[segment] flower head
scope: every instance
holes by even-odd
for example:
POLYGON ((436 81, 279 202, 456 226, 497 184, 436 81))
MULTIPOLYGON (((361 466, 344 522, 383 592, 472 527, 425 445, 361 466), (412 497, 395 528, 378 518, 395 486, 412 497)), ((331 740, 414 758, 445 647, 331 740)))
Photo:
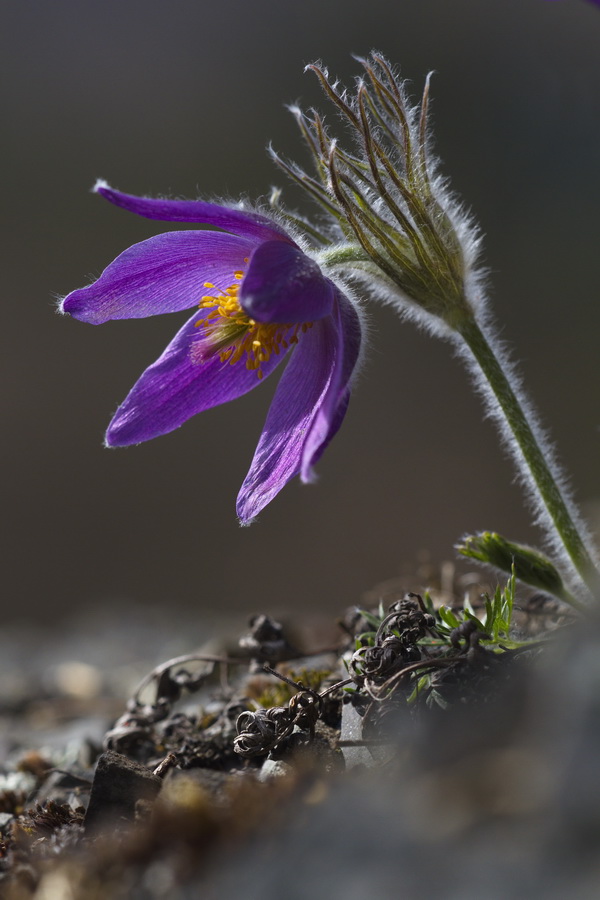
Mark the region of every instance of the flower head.
POLYGON ((313 479, 313 467, 342 422, 348 404, 350 383, 360 350, 361 326, 355 307, 331 280, 323 275, 318 264, 278 222, 255 211, 198 201, 151 199, 120 193, 101 181, 94 190, 114 204, 146 218, 211 225, 222 231, 194 230, 165 233, 130 247, 114 260, 93 284, 72 292, 61 302, 61 311, 92 324, 191 309, 195 311, 157 360, 146 369, 116 412, 105 435, 108 446, 133 445, 172 431, 197 413, 240 396, 257 386, 293 350, 276 391, 252 463, 238 496, 237 511, 242 523, 247 523, 298 473, 305 482, 313 479))
POLYGON ((399 306, 404 312, 440 332, 459 330, 463 322, 476 315, 483 302, 482 279, 476 265, 479 249, 479 231, 448 189, 445 181, 437 172, 437 161, 430 151, 428 129, 429 77, 419 107, 410 104, 404 84, 382 56, 374 51, 368 59, 359 59, 365 75, 357 79, 355 92, 344 91, 321 64, 309 65, 352 134, 353 144, 350 150, 332 136, 322 117, 314 110, 304 113, 296 107, 291 108, 314 161, 315 176, 271 151, 275 162, 325 209, 334 227, 330 229, 330 238, 347 246, 353 244, 362 251, 362 259, 343 260, 344 276, 360 283, 369 293, 399 306))

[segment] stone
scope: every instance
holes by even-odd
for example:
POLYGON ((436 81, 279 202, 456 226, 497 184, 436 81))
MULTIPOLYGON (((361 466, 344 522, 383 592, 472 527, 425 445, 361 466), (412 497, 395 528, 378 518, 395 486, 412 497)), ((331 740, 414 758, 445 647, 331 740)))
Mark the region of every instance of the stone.
POLYGON ((86 832, 92 831, 107 825, 134 821, 137 801, 153 801, 161 789, 162 781, 144 766, 114 751, 107 751, 99 757, 93 781, 89 803, 84 822, 86 832))

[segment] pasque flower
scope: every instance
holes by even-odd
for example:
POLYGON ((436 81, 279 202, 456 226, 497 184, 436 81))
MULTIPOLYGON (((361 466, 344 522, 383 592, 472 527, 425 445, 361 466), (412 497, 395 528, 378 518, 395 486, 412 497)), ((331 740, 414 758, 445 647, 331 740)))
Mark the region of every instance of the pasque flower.
POLYGON ((429 77, 419 105, 414 106, 398 73, 381 54, 374 52, 360 62, 364 73, 356 80, 354 90, 347 90, 318 62, 307 67, 314 72, 354 140, 349 145, 335 137, 319 112, 291 107, 312 158, 313 173, 271 151, 275 162, 320 205, 328 220, 321 234, 321 263, 343 284, 349 281, 372 299, 386 302, 437 336, 450 341, 465 361, 487 403, 488 413, 496 421, 535 510, 536 522, 544 527, 572 593, 585 600, 597 594, 600 577, 599 557, 590 534, 580 517, 554 453, 497 336, 487 297, 486 278, 479 261, 480 231, 439 172, 439 163, 433 154, 429 123, 429 77))
POLYGON ((113 417, 105 438, 109 447, 136 444, 172 431, 196 413, 237 398, 257 386, 293 350, 279 383, 249 471, 238 496, 237 510, 240 520, 246 524, 298 473, 304 482, 312 480, 313 467, 342 422, 348 404, 350 383, 360 350, 361 326, 355 306, 322 271, 315 260, 277 220, 254 211, 199 201, 151 199, 120 193, 101 181, 94 190, 117 206, 151 219, 209 225, 222 230, 188 230, 161 234, 132 246, 115 259, 93 284, 70 293, 61 303, 60 310, 92 325, 191 309, 195 310, 159 358, 143 373, 113 417))

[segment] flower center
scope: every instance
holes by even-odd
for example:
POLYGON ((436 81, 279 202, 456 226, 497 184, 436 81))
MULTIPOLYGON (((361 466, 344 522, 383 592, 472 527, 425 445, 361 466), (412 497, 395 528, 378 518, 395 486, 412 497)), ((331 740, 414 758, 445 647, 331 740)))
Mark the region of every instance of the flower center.
POLYGON ((211 310, 195 326, 204 329, 204 336, 212 346, 208 354, 205 349, 197 354, 196 361, 201 363, 218 352, 221 361, 233 365, 245 357, 246 369, 256 370, 258 379, 263 378, 262 364, 268 361, 272 353, 278 355, 281 351, 298 342, 299 335, 312 327, 313 322, 299 323, 266 323, 258 322, 247 315, 239 303, 238 295, 244 272, 240 270, 234 273, 235 282, 222 292, 209 282, 204 282, 204 287, 215 290, 215 294, 208 294, 202 297, 199 308, 211 310))

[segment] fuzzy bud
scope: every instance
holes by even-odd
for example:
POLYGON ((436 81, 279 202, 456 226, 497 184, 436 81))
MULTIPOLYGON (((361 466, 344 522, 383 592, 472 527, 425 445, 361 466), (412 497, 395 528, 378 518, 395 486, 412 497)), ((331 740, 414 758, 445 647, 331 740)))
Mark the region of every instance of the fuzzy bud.
POLYGON ((359 60, 366 74, 357 80, 355 93, 342 90, 319 63, 306 67, 316 74, 323 88, 353 133, 355 146, 350 151, 331 136, 318 113, 303 114, 296 106, 292 110, 315 163, 316 178, 275 156, 275 161, 326 210, 330 220, 337 220, 338 242, 360 247, 364 262, 344 267, 343 276, 358 281, 409 312, 459 331, 463 323, 473 318, 484 296, 474 264, 479 250, 479 232, 437 172, 437 162, 429 151, 428 125, 429 77, 419 106, 409 103, 404 84, 383 57, 375 52, 367 59, 359 60))
POLYGON ((564 588, 562 580, 555 566, 539 551, 522 544, 510 542, 496 532, 483 532, 476 535, 466 536, 456 548, 462 555, 479 560, 510 574, 514 565, 515 576, 522 582, 564 599, 564 588))

